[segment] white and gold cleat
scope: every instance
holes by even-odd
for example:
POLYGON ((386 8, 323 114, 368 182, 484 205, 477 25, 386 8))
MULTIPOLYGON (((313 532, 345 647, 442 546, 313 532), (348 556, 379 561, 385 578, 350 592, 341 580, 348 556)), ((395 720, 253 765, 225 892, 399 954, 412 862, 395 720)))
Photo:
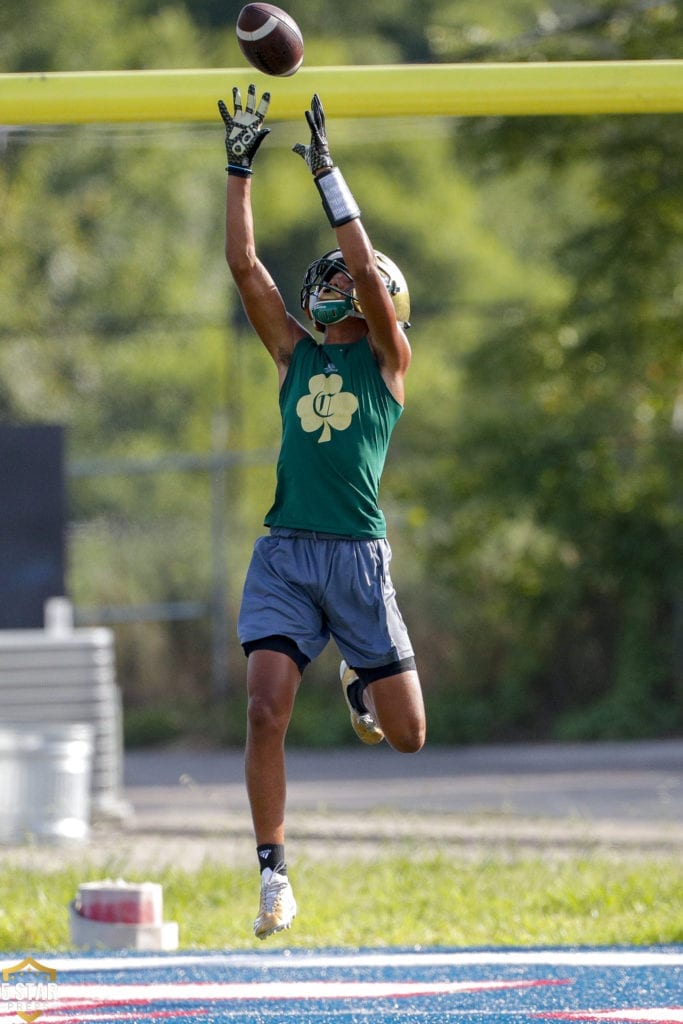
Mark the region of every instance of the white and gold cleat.
POLYGON ((370 745, 379 744, 384 738, 384 733, 374 719, 371 713, 365 709, 361 710, 350 701, 348 690, 350 685, 358 679, 357 673, 342 660, 340 666, 340 678, 343 692, 349 710, 352 727, 361 741, 370 745))
POLYGON ((297 906, 288 877, 266 867, 261 875, 261 888, 259 912, 253 927, 255 936, 262 940, 274 933, 290 928, 297 911, 297 906))

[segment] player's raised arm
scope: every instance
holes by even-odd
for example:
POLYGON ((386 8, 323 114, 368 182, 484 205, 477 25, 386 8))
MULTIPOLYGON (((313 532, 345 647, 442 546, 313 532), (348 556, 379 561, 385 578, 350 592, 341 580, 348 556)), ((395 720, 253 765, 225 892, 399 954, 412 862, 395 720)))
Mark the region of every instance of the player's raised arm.
POLYGON ((239 292, 247 317, 280 369, 282 380, 294 343, 307 332, 287 312, 281 295, 269 272, 258 257, 256 252, 251 195, 252 164, 255 154, 270 130, 263 126, 271 95, 265 92, 256 108, 256 88, 252 83, 248 90, 246 106, 243 110, 239 88, 233 88, 234 113, 230 113, 222 100, 217 103, 226 129, 225 141, 227 158, 226 237, 225 255, 232 275, 239 292))
POLYGON ((384 376, 390 378, 398 386, 410 364, 411 352, 403 327, 397 316, 396 305, 392 298, 392 287, 401 287, 395 282, 387 282, 380 271, 376 253, 360 220, 361 212, 339 168, 335 166, 330 155, 322 103, 316 93, 306 116, 311 133, 310 145, 297 144, 293 149, 302 156, 313 174, 322 200, 323 207, 336 234, 338 243, 355 286, 357 296, 369 329, 369 338, 381 364, 384 376))

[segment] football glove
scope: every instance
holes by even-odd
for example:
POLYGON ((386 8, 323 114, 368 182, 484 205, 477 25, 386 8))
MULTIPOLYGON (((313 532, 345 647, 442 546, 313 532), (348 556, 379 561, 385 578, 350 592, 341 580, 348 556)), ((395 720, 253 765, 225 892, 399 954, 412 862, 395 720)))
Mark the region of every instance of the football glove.
POLYGON ((233 95, 234 115, 229 113, 223 100, 218 100, 218 107, 226 129, 225 143, 228 164, 226 168, 228 174, 246 177, 253 173, 252 162, 259 147, 270 130, 262 127, 270 101, 270 92, 264 92, 259 104, 255 110, 256 90, 255 84, 249 84, 246 107, 242 109, 242 100, 240 90, 236 87, 232 89, 233 95))
POLYGON ((310 170, 315 175, 324 168, 333 168, 333 162, 330 155, 325 126, 325 114, 319 97, 316 93, 312 99, 310 110, 306 110, 305 114, 311 133, 311 140, 309 146, 299 143, 293 147, 293 151, 302 156, 310 170))

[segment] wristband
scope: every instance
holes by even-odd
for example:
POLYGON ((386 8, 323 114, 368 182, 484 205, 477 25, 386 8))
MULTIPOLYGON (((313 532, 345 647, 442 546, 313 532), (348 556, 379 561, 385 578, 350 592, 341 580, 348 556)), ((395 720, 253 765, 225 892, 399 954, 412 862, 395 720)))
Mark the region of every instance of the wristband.
POLYGON ((242 177, 250 177, 253 173, 253 169, 240 165, 228 164, 226 168, 227 174, 242 177))
POLYGON ((347 185, 339 168, 333 167, 317 175, 314 180, 321 196, 323 206, 332 227, 338 227, 360 217, 361 212, 350 190, 347 185))

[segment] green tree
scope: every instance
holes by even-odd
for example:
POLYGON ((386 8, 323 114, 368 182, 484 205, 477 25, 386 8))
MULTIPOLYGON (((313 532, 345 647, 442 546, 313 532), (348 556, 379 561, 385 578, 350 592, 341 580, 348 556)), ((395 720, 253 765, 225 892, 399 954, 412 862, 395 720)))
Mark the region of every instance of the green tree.
MULTIPOLYGON (((452 733, 498 736, 555 734, 574 738, 649 735, 681 729, 681 666, 675 655, 681 596, 681 438, 673 430, 681 379, 681 164, 683 136, 679 117, 595 117, 558 119, 489 119, 462 126, 459 150, 484 190, 503 198, 535 168, 545 167, 546 199, 519 233, 516 247, 539 251, 527 227, 552 223, 551 207, 571 173, 578 207, 551 240, 548 256, 569 286, 564 300, 549 310, 527 305, 489 325, 463 363, 460 413, 453 428, 453 474, 428 496, 452 527, 428 546, 431 569, 453 601, 458 671, 465 692, 451 724, 452 733)), ((562 31, 538 33, 515 48, 515 57, 588 59, 680 57, 683 41, 680 9, 665 3, 646 8, 606 2, 562 31)))

